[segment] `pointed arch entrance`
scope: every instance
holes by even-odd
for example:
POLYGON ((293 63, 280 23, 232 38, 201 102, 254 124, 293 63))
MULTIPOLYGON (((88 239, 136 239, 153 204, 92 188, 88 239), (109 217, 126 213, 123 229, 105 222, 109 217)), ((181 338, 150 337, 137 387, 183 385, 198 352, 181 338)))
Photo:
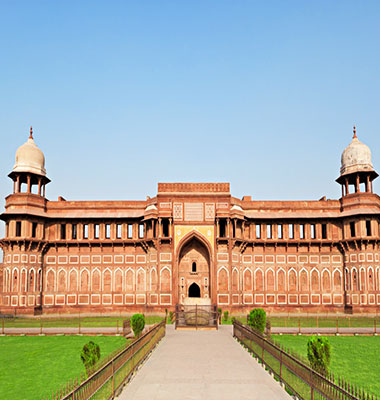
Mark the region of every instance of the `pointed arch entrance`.
POLYGON ((178 250, 178 297, 179 303, 183 303, 184 299, 187 297, 210 298, 210 277, 211 255, 211 249, 209 243, 201 235, 196 232, 192 232, 179 243, 178 250))
POLYGON ((188 293, 188 297, 200 298, 200 292, 201 294, 200 287, 194 282, 189 286, 188 293))

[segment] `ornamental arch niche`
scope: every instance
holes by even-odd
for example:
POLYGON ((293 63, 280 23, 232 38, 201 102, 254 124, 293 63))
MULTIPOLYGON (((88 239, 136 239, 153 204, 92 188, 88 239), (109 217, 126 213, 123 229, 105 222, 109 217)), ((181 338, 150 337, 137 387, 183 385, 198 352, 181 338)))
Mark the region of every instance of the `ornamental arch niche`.
POLYGON ((211 254, 211 249, 209 243, 201 235, 196 232, 192 232, 182 239, 178 246, 177 256, 178 268, 178 295, 179 303, 183 303, 185 297, 195 297, 207 298, 211 297, 210 286, 210 269, 212 261, 211 254), (199 287, 199 297, 198 293, 194 296, 194 288, 199 287))

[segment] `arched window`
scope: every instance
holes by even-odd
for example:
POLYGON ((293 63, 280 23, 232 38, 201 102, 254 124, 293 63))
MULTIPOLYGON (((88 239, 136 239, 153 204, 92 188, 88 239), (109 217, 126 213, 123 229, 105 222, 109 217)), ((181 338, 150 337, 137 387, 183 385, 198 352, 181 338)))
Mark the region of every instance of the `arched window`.
POLYGON ((193 262, 192 265, 192 272, 197 272, 196 263, 197 262, 193 262))

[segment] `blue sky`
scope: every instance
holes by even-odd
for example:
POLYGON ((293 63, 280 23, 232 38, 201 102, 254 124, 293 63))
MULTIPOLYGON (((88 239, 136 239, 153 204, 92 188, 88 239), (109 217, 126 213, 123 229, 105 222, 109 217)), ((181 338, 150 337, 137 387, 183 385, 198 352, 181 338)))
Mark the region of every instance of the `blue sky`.
POLYGON ((357 124, 358 138, 371 147, 375 169, 380 170, 380 50, 380 1, 374 1, 153 1, 16 1, 0 0, 0 199, 11 192, 12 184, 7 175, 13 167, 15 151, 27 139, 29 126, 33 125, 36 142, 45 153, 48 176, 52 181, 47 188, 47 197, 53 201, 60 195, 72 200, 91 199, 145 199, 146 195, 155 196, 158 181, 230 181, 233 196, 252 195, 253 199, 318 199, 324 195, 330 198, 340 198, 340 186, 334 182, 339 173, 341 153, 351 140, 353 123, 357 124))

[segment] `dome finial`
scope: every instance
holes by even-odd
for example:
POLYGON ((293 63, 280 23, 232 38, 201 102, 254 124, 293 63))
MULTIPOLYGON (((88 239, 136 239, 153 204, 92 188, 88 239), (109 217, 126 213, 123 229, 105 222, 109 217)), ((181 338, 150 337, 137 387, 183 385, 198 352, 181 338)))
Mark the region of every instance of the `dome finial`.
POLYGON ((29 139, 33 139, 33 129, 31 125, 30 130, 30 134, 29 139))
POLYGON ((356 139, 357 138, 356 131, 356 127, 357 126, 353 125, 353 139, 356 139))

